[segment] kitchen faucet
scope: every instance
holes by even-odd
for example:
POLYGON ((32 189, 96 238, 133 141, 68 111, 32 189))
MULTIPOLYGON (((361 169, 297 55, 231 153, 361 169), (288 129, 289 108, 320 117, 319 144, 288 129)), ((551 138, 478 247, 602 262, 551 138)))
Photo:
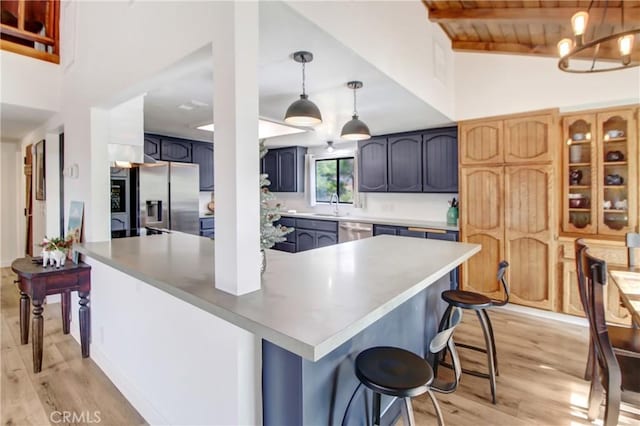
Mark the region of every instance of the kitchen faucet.
POLYGON ((335 204, 334 211, 334 215, 337 216, 339 215, 338 206, 339 208, 339 198, 337 193, 333 193, 330 198, 329 204, 332 205, 334 201, 334 197, 335 199, 335 204))

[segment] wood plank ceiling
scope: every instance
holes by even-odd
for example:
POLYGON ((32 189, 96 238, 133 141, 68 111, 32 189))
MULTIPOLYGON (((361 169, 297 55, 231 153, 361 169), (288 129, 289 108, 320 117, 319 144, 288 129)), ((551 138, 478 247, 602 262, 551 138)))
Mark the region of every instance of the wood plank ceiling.
MULTIPOLYGON (((640 0, 596 1, 587 0, 531 1, 452 1, 422 0, 428 11, 428 19, 440 25, 452 41, 453 51, 505 53, 534 55, 557 57, 557 43, 564 38, 573 38, 570 21, 573 14, 580 10, 589 11, 590 16, 584 41, 600 38, 623 30, 622 22, 624 17, 624 30, 640 28, 640 0)), ((601 47, 600 57, 618 60, 619 56, 614 43, 601 47)), ((633 55, 634 59, 640 57, 640 48, 636 47, 633 55)), ((635 46, 640 46, 640 40, 636 40, 635 46)))

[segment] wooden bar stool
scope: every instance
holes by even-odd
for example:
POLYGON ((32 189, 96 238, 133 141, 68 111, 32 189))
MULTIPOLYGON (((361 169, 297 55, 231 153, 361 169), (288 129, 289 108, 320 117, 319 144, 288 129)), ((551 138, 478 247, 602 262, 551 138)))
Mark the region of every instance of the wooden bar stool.
MULTIPOLYGON (((447 328, 447 322, 449 321, 451 310, 454 308, 470 309, 475 311, 478 317, 483 333, 485 341, 485 348, 482 348, 458 342, 457 346, 485 353, 487 354, 488 374, 463 368, 462 372, 476 376, 489 379, 490 383, 493 404, 496 404, 496 376, 499 375, 495 340, 492 325, 487 310, 495 306, 503 306, 507 304, 509 300, 509 287, 505 276, 506 268, 510 265, 505 261, 501 261, 498 268, 497 279, 502 285, 504 290, 505 296, 503 300, 494 300, 484 295, 478 293, 460 290, 452 290, 444 291, 441 295, 442 299, 449 304, 447 309, 444 314, 440 323, 439 330, 443 330, 447 328)), ((452 367, 443 360, 439 364, 449 367, 452 367)))
MULTIPOLYGON (((373 392, 373 425, 379 425, 381 416, 381 395, 385 395, 403 399, 402 412, 404 426, 416 425, 412 409, 411 398, 427 393, 433 403, 439 425, 444 426, 443 415, 436 398, 432 391, 447 393, 453 392, 457 386, 460 374, 456 374, 452 383, 434 381, 434 373, 430 363, 418 355, 405 349, 394 347, 374 347, 361 352, 357 357, 355 363, 356 375, 361 383, 355 391, 354 396, 363 384, 373 392)), ((449 326, 438 333, 430 343, 430 352, 434 355, 432 359, 437 360, 437 355, 447 349, 451 352, 454 366, 459 365, 455 348, 452 338, 456 326, 460 323, 462 316, 462 311, 456 308, 450 312, 449 326)), ((344 425, 352 401, 349 402, 343 421, 344 425)))

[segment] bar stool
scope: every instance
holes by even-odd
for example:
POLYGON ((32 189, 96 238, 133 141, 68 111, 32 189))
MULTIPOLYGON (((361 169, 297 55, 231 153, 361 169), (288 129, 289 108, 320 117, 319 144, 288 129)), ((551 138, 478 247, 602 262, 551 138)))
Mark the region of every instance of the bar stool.
MULTIPOLYGON (((450 317, 450 311, 455 308, 470 309, 475 311, 478 317, 483 332, 485 343, 485 348, 460 343, 456 344, 461 347, 485 353, 487 354, 488 374, 472 370, 462 369, 464 373, 470 374, 475 376, 489 379, 492 396, 492 403, 496 405, 496 376, 499 375, 496 349, 494 335, 492 325, 486 309, 496 306, 503 306, 507 304, 509 300, 509 287, 505 275, 506 268, 510 265, 505 261, 501 261, 498 268, 497 279, 502 285, 504 290, 505 296, 503 300, 494 300, 484 295, 478 293, 460 290, 452 290, 444 291, 441 295, 442 299, 449 304, 447 309, 440 322, 439 331, 448 328, 447 323, 450 317)), ((439 363, 447 367, 452 366, 442 361, 439 363)))
MULTIPOLYGON (((403 399, 402 412, 404 426, 416 425, 412 409, 411 398, 427 393, 433 403, 439 425, 444 426, 444 421, 442 412, 432 390, 448 393, 453 392, 457 386, 460 374, 455 375, 453 383, 446 383, 434 380, 434 373, 431 365, 426 360, 412 352, 401 348, 393 347, 374 347, 365 350, 358 355, 355 362, 356 375, 361 383, 358 388, 363 385, 373 391, 373 425, 380 425, 380 414, 381 395, 385 395, 403 399)), ((448 348, 452 355, 452 362, 455 367, 459 365, 455 348, 452 338, 455 327, 460 323, 462 316, 462 311, 457 308, 451 310, 447 328, 439 332, 430 343, 430 352, 434 354, 433 359, 437 362, 437 354, 448 348)), ((345 414, 345 421, 351 402, 350 401, 345 414)))

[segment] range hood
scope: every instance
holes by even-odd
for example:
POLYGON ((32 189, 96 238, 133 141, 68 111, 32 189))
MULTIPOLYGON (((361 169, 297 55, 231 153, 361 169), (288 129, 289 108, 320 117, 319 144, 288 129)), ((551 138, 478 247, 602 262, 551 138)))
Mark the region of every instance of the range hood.
POLYGON ((109 133, 108 154, 109 162, 113 164, 117 162, 121 164, 132 163, 141 163, 145 162, 144 148, 144 98, 144 94, 122 103, 113 108, 109 112, 109 133))

